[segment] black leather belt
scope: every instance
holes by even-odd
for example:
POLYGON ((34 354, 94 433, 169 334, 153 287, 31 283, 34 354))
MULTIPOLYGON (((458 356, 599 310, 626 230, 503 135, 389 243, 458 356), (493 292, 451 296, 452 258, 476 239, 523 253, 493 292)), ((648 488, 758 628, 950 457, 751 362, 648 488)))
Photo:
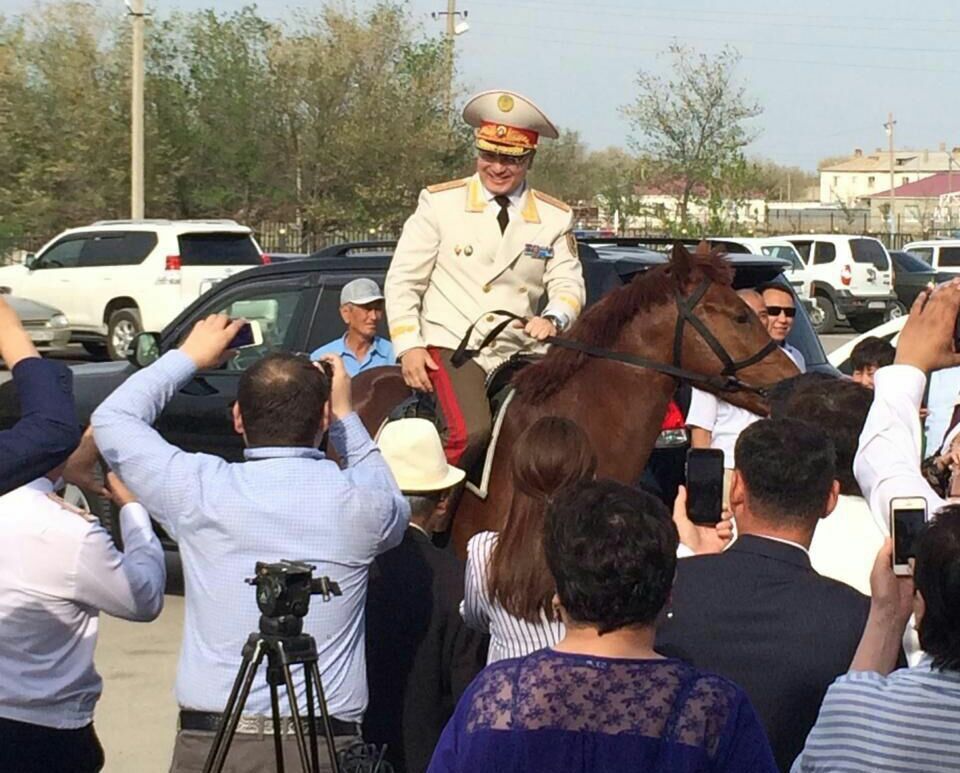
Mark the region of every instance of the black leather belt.
MULTIPOLYGON (((179 729, 190 731, 217 732, 224 716, 220 713, 205 712, 190 710, 180 710, 179 715, 179 729)), ((272 718, 260 715, 242 715, 236 733, 272 735, 273 731, 272 718)), ((353 736, 361 736, 361 729, 359 723, 346 722, 331 716, 330 721, 334 737, 353 736)), ((281 734, 290 734, 294 732, 293 719, 289 717, 281 717, 281 734)), ((318 717, 315 722, 318 737, 322 738, 324 731, 322 719, 318 717)), ((309 718, 303 716, 301 723, 305 733, 309 731, 309 718)))

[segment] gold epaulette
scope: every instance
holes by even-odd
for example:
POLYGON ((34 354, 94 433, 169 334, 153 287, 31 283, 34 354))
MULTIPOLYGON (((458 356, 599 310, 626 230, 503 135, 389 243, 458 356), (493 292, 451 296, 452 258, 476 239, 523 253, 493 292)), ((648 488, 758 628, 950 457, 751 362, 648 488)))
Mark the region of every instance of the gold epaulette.
POLYGON ((533 192, 536 197, 542 201, 566 212, 572 211, 570 206, 562 201, 542 192, 538 190, 534 190, 533 192))
POLYGON ((459 179, 433 185, 427 186, 427 191, 431 193, 438 193, 466 186, 468 182, 469 178, 461 178, 459 179))

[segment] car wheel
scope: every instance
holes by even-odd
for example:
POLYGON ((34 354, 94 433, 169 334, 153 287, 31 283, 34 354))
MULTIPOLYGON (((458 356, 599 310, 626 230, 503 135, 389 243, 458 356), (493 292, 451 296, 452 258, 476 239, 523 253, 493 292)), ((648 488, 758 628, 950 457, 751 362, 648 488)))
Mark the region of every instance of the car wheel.
POLYGON ((900 318, 907 314, 907 310, 906 306, 898 301, 895 301, 889 306, 884 315, 883 321, 888 321, 900 318))
POLYGON ((134 338, 142 331, 142 326, 139 311, 130 307, 113 312, 109 319, 107 337, 107 350, 111 360, 122 360, 127 357, 134 338))
POLYGON ((850 325, 857 333, 865 333, 882 324, 885 314, 874 314, 864 314, 849 318, 850 325))
POLYGON ((106 344, 95 342, 83 342, 82 347, 91 355, 99 357, 103 357, 107 352, 106 344))
POLYGON ((810 313, 811 322, 816 332, 820 334, 832 332, 836 325, 837 321, 837 316, 836 309, 832 301, 826 295, 817 295, 814 299, 810 313))

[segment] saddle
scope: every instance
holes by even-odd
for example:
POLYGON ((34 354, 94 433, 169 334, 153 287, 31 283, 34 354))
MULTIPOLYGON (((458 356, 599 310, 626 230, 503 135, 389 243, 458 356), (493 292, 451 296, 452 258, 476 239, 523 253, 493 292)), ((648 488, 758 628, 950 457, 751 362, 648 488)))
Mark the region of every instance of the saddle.
MULTIPOLYGON (((480 461, 467 471, 467 485, 478 497, 486 498, 486 483, 489 479, 490 471, 505 410, 513 394, 512 379, 519 371, 541 358, 533 355, 515 355, 502 363, 488 374, 485 382, 486 394, 489 403, 492 423, 489 441, 479 456, 480 461)), ((431 421, 442 438, 447 428, 437 409, 435 396, 431 393, 415 392, 391 411, 386 422, 390 422, 405 418, 419 418, 431 421)))

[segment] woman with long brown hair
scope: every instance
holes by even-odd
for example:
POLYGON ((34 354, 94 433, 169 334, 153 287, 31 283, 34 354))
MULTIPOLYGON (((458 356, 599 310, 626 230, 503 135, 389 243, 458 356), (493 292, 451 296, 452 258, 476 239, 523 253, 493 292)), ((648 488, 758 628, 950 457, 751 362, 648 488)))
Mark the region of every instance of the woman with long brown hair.
POLYGON ((501 532, 486 531, 476 534, 468 544, 468 550, 463 617, 469 626, 491 634, 488 663, 524 655, 554 644, 564 636, 564 627, 551 606, 556 586, 547 565, 543 546, 545 513, 548 502, 555 492, 573 482, 594 477, 597 462, 596 455, 586 435, 578 425, 567 419, 551 416, 541 418, 523 432, 514 448, 512 470, 515 493, 501 532))

